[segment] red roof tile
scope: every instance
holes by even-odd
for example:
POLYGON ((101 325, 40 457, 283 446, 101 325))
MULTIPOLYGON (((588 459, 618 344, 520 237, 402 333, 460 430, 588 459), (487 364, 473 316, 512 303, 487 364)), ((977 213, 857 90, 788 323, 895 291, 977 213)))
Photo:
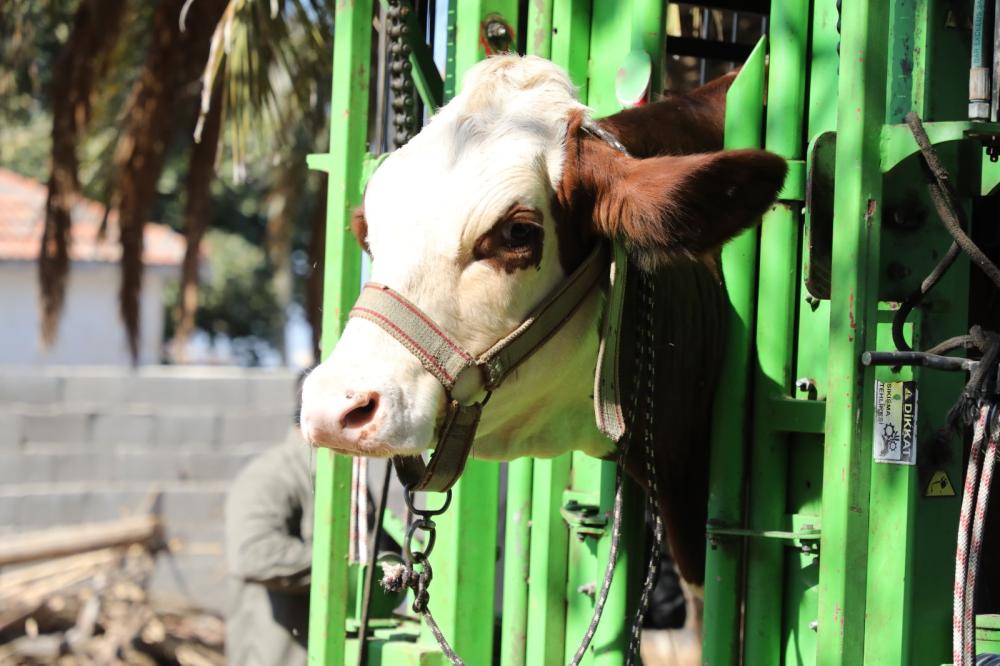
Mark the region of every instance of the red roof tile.
MULTIPOLYGON (((47 187, 43 184, 0 167, 0 260, 37 260, 43 229, 47 187)), ((70 256, 73 261, 94 262, 119 262, 121 250, 118 240, 117 213, 113 211, 109 217, 106 238, 102 240, 97 237, 105 209, 103 205, 80 196, 72 209, 70 256)), ((176 266, 181 263, 185 248, 184 237, 163 224, 147 223, 144 230, 144 248, 143 257, 145 265, 176 266)))

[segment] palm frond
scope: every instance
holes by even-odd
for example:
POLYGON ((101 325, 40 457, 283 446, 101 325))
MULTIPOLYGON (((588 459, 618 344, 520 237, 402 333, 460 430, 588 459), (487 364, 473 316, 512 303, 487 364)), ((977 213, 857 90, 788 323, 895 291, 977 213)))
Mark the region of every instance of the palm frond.
POLYGON ((230 0, 212 36, 212 47, 202 75, 201 118, 205 117, 211 105, 210 94, 216 78, 222 77, 226 85, 226 119, 235 180, 245 177, 248 152, 253 146, 268 156, 275 152, 275 147, 293 142, 295 132, 304 128, 318 134, 323 125, 322 102, 317 103, 317 88, 329 80, 332 57, 332 10, 328 3, 311 2, 307 5, 298 0, 230 0), (287 123, 293 117, 296 123, 287 123))

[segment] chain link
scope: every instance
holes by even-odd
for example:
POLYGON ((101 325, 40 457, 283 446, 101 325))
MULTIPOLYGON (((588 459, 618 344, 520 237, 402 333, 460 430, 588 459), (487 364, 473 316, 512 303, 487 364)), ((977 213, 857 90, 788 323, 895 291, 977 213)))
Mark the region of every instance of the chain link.
POLYGON ((390 60, 389 65, 390 87, 392 99, 394 132, 393 141, 396 148, 403 146, 418 132, 420 123, 416 113, 416 101, 409 57, 411 48, 408 42, 410 27, 408 20, 413 10, 409 3, 402 0, 389 0, 386 16, 389 39, 389 50, 390 60))

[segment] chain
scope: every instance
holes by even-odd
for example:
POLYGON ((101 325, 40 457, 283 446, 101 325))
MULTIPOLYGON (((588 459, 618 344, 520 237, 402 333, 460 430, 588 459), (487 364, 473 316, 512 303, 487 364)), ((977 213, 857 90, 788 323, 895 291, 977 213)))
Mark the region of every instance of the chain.
POLYGON ((414 87, 409 57, 411 50, 408 40, 410 29, 408 21, 413 10, 409 3, 399 0, 389 0, 386 15, 388 26, 390 62, 389 67, 393 111, 394 143, 397 148, 407 143, 419 130, 415 104, 414 87))
POLYGON ((442 651, 454 666, 465 666, 464 662, 452 648, 435 620, 429 608, 429 587, 434 574, 429 559, 436 540, 436 526, 433 518, 444 513, 450 505, 452 497, 451 490, 447 491, 444 502, 438 510, 415 507, 414 492, 407 487, 404 491, 404 498, 411 517, 403 543, 403 564, 383 563, 382 585, 388 592, 398 592, 407 588, 411 589, 414 594, 412 610, 421 616, 436 639, 442 651), (414 549, 413 540, 419 530, 426 534, 422 547, 414 549))
POLYGON ((600 621, 610 588, 619 551, 622 521, 623 468, 639 419, 639 396, 645 379, 645 396, 643 404, 643 439, 645 463, 651 491, 647 495, 647 509, 654 518, 654 539, 639 605, 631 627, 629 644, 626 656, 626 665, 631 664, 639 651, 642 624, 656 579, 660 558, 660 545, 663 539, 663 527, 656 504, 658 489, 653 453, 653 408, 655 379, 654 314, 655 292, 652 277, 639 270, 638 290, 640 318, 636 336, 636 364, 629 407, 626 413, 627 429, 620 443, 616 468, 615 493, 609 554, 601 587, 596 599, 591 621, 569 666, 579 666, 592 640, 600 621))

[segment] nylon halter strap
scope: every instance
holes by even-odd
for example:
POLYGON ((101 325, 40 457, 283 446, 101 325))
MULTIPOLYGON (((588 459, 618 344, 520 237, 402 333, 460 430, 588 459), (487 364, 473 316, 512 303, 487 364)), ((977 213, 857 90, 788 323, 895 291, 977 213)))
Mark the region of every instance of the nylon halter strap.
POLYGON ((459 477, 469 456, 483 408, 491 395, 513 371, 535 352, 565 324, 602 277, 607 263, 605 245, 599 242, 585 261, 529 315, 522 324, 479 356, 474 356, 463 348, 415 304, 388 286, 370 282, 365 284, 361 295, 350 313, 350 317, 363 318, 377 325, 406 348, 444 387, 447 399, 446 412, 430 462, 425 464, 420 456, 398 456, 391 459, 401 481, 411 491, 448 491, 459 477), (487 395, 481 402, 465 405, 452 398, 452 392, 460 376, 473 368, 480 372, 480 385, 487 395))

